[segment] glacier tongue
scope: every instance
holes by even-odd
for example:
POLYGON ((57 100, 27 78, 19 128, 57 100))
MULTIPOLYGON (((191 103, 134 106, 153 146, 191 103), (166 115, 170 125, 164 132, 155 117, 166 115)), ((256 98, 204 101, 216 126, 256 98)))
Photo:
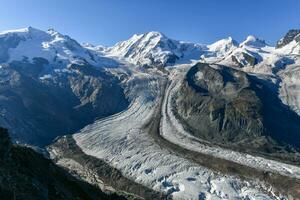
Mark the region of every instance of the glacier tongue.
POLYGON ((120 113, 98 121, 86 127, 73 136, 77 144, 86 154, 94 156, 105 161, 122 172, 127 177, 139 183, 159 191, 163 191, 171 195, 176 199, 196 199, 200 198, 219 199, 233 199, 237 198, 248 199, 276 199, 264 191, 265 186, 260 183, 243 181, 236 177, 232 176, 222 175, 176 155, 163 147, 157 144, 154 139, 145 128, 150 123, 155 119, 155 117, 160 110, 159 106, 162 100, 165 85, 167 80, 161 74, 149 73, 135 72, 126 84, 128 87, 128 95, 132 102, 130 107, 126 110, 120 113))

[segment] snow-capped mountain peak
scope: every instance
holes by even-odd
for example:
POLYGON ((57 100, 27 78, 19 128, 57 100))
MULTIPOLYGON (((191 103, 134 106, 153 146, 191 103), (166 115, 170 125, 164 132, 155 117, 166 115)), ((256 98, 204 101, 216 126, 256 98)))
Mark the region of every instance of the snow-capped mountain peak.
POLYGON ((280 48, 284 46, 289 44, 290 43, 295 40, 298 41, 296 40, 300 41, 300 30, 298 29, 292 29, 288 31, 285 36, 278 41, 276 45, 276 48, 280 48))
POLYGON ((55 66, 65 66, 69 63, 85 63, 87 62, 93 65, 98 66, 114 65, 117 63, 108 58, 104 58, 97 52, 93 49, 86 48, 79 44, 77 41, 66 35, 64 35, 53 29, 49 29, 48 31, 44 31, 31 27, 21 29, 6 31, 0 33, 0 51, 2 52, 0 56, 0 63, 10 63, 14 61, 24 61, 24 59, 31 62, 36 58, 42 58, 48 61, 46 62, 55 66))
POLYGON ((251 35, 250 35, 246 38, 247 39, 240 44, 241 47, 248 46, 256 48, 261 48, 267 46, 267 45, 264 40, 260 39, 255 36, 251 35))
POLYGON ((127 40, 119 42, 111 48, 111 53, 113 53, 125 56, 126 58, 126 53, 129 53, 129 50, 136 48, 143 48, 147 47, 148 48, 143 50, 146 51, 148 51, 155 47, 161 40, 167 40, 166 35, 165 37, 162 33, 154 31, 149 32, 144 34, 134 34, 132 37, 127 40))
POLYGON ((280 52, 284 54, 295 54, 299 55, 300 53, 300 30, 296 29, 291 29, 293 30, 289 30, 287 34, 277 42, 276 46, 277 52, 280 52))
POLYGON ((44 41, 52 39, 51 38, 51 34, 50 36, 47 32, 29 26, 29 27, 19 29, 11 30, 0 32, 0 38, 5 38, 6 42, 9 42, 6 40, 13 40, 17 43, 21 42, 19 41, 36 40, 44 41))
POLYGON ((229 38, 222 39, 210 45, 208 45, 209 51, 214 52, 217 57, 218 55, 218 57, 226 55, 226 54, 239 46, 239 45, 240 44, 231 37, 227 37, 229 38))
POLYGON ((34 33, 38 33, 42 32, 41 30, 34 28, 30 26, 28 27, 18 29, 8 30, 0 32, 0 35, 4 36, 2 35, 15 34, 24 35, 29 33, 34 34, 34 33))
POLYGON ((134 35, 129 39, 125 41, 120 42, 115 45, 107 50, 108 55, 126 59, 127 61, 137 65, 146 66, 150 66, 154 65, 159 66, 164 66, 173 64, 183 59, 199 59, 203 48, 201 45, 197 45, 192 43, 183 42, 171 39, 164 35, 162 32, 152 31, 147 33, 138 35, 134 35))
POLYGON ((158 38, 156 37, 161 38, 166 37, 163 33, 156 31, 152 31, 148 32, 142 35, 145 37, 148 37, 149 39, 152 38, 158 38))
POLYGON ((63 35, 56 30, 52 28, 51 28, 47 30, 47 34, 48 33, 52 35, 63 35))

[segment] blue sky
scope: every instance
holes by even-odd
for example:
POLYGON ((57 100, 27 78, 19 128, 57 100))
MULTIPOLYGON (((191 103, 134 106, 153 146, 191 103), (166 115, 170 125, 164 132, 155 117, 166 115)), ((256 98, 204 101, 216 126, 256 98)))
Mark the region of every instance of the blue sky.
POLYGON ((264 39, 269 43, 273 44, 291 28, 300 28, 300 0, 294 0, 185 0, 102 0, 0 0, 0 30, 12 29, 31 26, 44 30, 49 28, 53 28, 64 34, 68 34, 75 39, 81 42, 90 42, 96 44, 111 45, 118 41, 127 39, 135 33, 141 33, 153 30, 162 32, 171 38, 182 40, 207 44, 222 38, 230 36, 241 42, 247 35, 252 34, 264 39))

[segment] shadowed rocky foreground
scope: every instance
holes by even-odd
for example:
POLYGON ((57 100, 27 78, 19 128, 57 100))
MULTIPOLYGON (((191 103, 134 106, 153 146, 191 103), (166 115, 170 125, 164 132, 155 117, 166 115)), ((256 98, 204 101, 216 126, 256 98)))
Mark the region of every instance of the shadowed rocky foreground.
MULTIPOLYGON (((0 188, 1 200, 43 200, 47 199, 52 200, 113 200, 138 199, 135 195, 131 195, 127 193, 120 194, 116 191, 105 191, 108 193, 104 193, 100 188, 83 181, 75 177, 62 168, 57 166, 53 162, 46 158, 41 154, 37 153, 33 149, 12 144, 9 137, 6 129, 0 128, 0 188)), ((116 178, 110 181, 113 182, 118 180, 116 178)), ((109 173, 109 170, 108 170, 103 173, 109 173)))

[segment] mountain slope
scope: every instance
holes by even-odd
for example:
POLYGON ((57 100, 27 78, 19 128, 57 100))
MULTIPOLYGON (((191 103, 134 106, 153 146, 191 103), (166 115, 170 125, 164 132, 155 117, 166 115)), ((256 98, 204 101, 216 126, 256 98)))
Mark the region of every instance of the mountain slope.
POLYGON ((214 49, 212 48, 209 53, 203 53, 201 62, 214 63, 232 67, 257 76, 268 75, 274 84, 278 91, 281 101, 299 114, 300 106, 300 97, 297 91, 299 87, 299 77, 300 53, 299 55, 300 44, 298 40, 298 30, 290 30, 282 39, 278 41, 278 45, 274 47, 267 45, 264 41, 253 36, 249 36, 246 40, 241 43, 234 46, 230 40, 221 40, 219 49, 223 46, 224 50, 220 54, 218 49, 214 54, 214 49), (227 46, 231 47, 233 48, 225 48, 227 46))
POLYGON ((99 189, 75 178, 64 170, 31 149, 15 145, 12 144, 8 135, 7 130, 0 128, 0 192, 2 200, 9 200, 13 199, 24 200, 28 199, 37 200, 51 199, 62 200, 72 200, 76 199, 81 200, 127 199, 116 194, 105 194, 99 189))
POLYGON ((52 30, 45 32, 29 27, 29 28, 1 33, 0 49, 6 51, 1 55, 8 55, 3 57, 0 69, 0 125, 8 128, 14 141, 42 146, 50 143, 56 136, 76 131, 88 124, 93 122, 97 118, 104 117, 120 111, 127 107, 128 103, 121 85, 121 80, 110 73, 108 69, 99 66, 107 65, 101 61, 112 60, 108 58, 103 58, 97 53, 84 48, 74 40, 70 38, 52 30), (96 56, 91 56, 93 52, 96 56))
POLYGON ((293 41, 296 40, 294 41, 299 41, 300 37, 300 30, 294 29, 292 29, 288 31, 285 36, 278 41, 276 45, 276 48, 281 48, 287 45, 293 41))

